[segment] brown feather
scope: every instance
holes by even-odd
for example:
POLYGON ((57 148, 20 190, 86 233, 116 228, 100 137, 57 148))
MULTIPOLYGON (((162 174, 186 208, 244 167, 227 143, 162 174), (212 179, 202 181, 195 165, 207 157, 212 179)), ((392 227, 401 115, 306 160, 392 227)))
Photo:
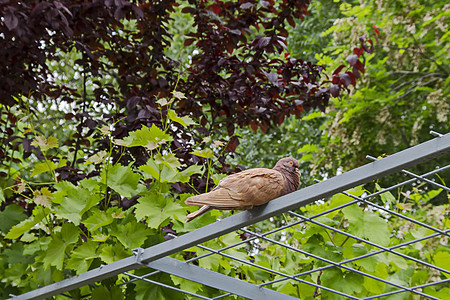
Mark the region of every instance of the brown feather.
POLYGON ((292 158, 284 158, 279 161, 273 169, 257 168, 246 170, 229 176, 220 181, 218 185, 211 191, 207 193, 190 197, 184 202, 189 205, 202 206, 197 212, 189 214, 187 222, 202 214, 212 209, 227 210, 246 210, 266 203, 272 200, 297 189, 300 182, 298 171, 298 162, 292 158))

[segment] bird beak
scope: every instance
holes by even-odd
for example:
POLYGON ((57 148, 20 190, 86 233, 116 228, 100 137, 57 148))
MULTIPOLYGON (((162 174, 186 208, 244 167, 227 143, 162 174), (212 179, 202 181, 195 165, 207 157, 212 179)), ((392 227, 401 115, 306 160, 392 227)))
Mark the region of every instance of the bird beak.
POLYGON ((298 168, 295 169, 295 171, 299 174, 297 175, 301 176, 301 174, 298 168))

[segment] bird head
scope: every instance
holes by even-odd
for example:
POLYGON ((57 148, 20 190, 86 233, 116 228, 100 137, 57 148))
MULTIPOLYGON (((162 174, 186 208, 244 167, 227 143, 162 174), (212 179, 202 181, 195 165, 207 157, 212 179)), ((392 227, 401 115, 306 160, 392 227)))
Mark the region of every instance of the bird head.
POLYGON ((276 170, 282 170, 291 173, 298 173, 298 175, 300 175, 299 166, 299 164, 297 160, 291 157, 287 157, 280 159, 276 164, 274 168, 276 170))

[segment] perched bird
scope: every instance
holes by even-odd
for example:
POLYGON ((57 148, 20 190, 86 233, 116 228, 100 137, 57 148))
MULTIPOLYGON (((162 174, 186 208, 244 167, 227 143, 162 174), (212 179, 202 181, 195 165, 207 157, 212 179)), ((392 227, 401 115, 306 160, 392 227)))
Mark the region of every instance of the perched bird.
POLYGON ((273 169, 261 168, 255 168, 246 170, 229 176, 221 180, 217 186, 210 192, 187 198, 185 202, 188 205, 201 206, 200 209, 187 215, 187 222, 188 222, 212 209, 227 210, 246 210, 266 203, 276 198, 294 191, 298 189, 300 182, 300 174, 298 169, 299 165, 298 161, 291 157, 287 157, 279 160, 273 169))

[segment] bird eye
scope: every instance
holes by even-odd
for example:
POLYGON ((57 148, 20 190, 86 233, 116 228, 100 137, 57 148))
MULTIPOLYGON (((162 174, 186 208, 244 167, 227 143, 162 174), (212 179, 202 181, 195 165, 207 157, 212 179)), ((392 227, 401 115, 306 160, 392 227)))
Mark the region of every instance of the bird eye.
POLYGON ((291 165, 293 165, 293 162, 291 161, 288 163, 291 165))

